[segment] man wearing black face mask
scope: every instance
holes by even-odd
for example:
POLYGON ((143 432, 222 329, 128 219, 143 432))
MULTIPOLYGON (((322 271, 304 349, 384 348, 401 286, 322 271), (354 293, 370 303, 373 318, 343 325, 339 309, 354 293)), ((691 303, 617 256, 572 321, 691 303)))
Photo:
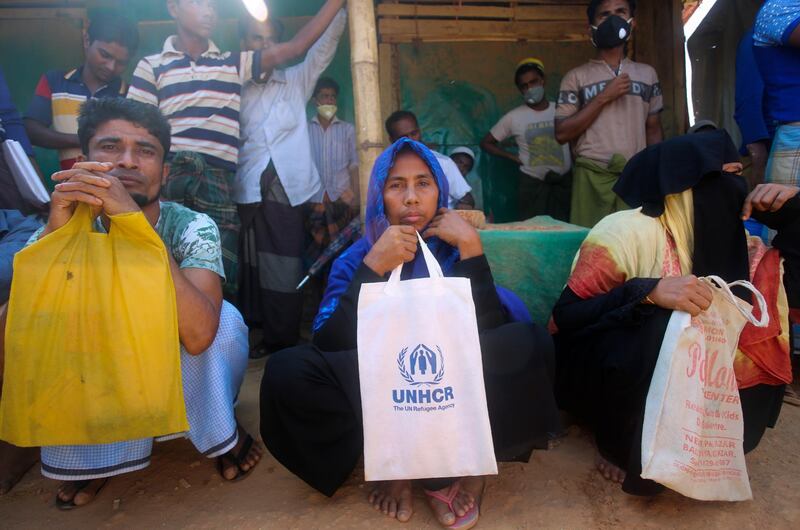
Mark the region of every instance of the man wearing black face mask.
POLYGON ((567 222, 569 216, 571 159, 568 145, 560 146, 554 136, 555 105, 545 98, 545 75, 543 62, 536 58, 527 58, 518 63, 513 80, 525 102, 503 116, 481 141, 481 148, 489 154, 511 160, 519 166, 518 209, 518 219, 523 220, 539 215, 547 215, 567 222), (518 145, 518 154, 507 151, 497 144, 512 136, 518 145))
POLYGON ((570 221, 575 224, 591 227, 606 215, 628 207, 612 190, 627 160, 647 146, 660 142, 663 138, 659 114, 663 109, 663 99, 656 71, 648 65, 634 62, 626 58, 626 46, 634 27, 635 0, 591 0, 587 10, 592 44, 597 48, 596 58, 568 72, 562 81, 556 113, 555 136, 560 143, 571 143, 575 158, 570 221))

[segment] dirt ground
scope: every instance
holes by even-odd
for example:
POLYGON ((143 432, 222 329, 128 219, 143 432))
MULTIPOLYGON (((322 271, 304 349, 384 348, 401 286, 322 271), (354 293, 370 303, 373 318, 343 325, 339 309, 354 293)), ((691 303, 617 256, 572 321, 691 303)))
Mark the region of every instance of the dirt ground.
MULTIPOLYGON (((36 466, 11 493, 0 498, 0 528, 19 529, 50 528, 68 529, 107 528, 224 528, 228 530, 258 528, 328 528, 401 529, 400 523, 387 520, 365 504, 367 490, 362 481, 363 473, 357 469, 347 484, 331 500, 314 491, 268 456, 245 482, 224 484, 211 461, 200 457, 185 439, 157 444, 150 468, 111 480, 94 503, 73 512, 59 512, 54 506, 55 481, 42 478, 36 466)), ((569 529, 644 528, 800 528, 800 497, 797 480, 800 475, 800 408, 785 405, 777 429, 767 432, 759 448, 747 458, 754 500, 741 503, 702 503, 668 492, 652 499, 631 497, 601 478, 593 466, 593 451, 589 436, 574 426, 561 444, 549 452, 536 452, 529 464, 501 464, 499 477, 489 477, 479 527, 506 529, 549 528, 569 529)), ((239 410, 242 421, 253 434, 257 432, 257 395, 263 363, 253 362, 249 369, 239 410)), ((439 528, 418 491, 413 519, 402 528, 439 528)))

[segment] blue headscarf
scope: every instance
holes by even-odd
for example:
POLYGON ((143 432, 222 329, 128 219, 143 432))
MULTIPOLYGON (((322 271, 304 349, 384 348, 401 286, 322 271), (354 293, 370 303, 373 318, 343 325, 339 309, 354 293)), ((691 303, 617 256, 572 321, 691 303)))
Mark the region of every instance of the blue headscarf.
MULTIPOLYGON (((399 153, 409 150, 421 158, 429 168, 439 190, 437 209, 448 206, 449 185, 444 173, 433 152, 421 143, 404 137, 399 139, 382 153, 377 159, 373 167, 368 187, 365 220, 365 236, 350 247, 335 260, 332 266, 327 288, 313 325, 313 332, 318 331, 338 307, 339 299, 349 286, 356 271, 374 244, 391 224, 385 214, 383 194, 386 181, 399 153)), ((439 263, 445 276, 452 270, 453 265, 459 260, 459 250, 436 237, 426 238, 426 244, 439 263)), ((498 286, 497 290, 504 307, 513 320, 527 322, 532 321, 522 301, 511 292, 498 286)), ((422 253, 418 250, 414 260, 403 266, 401 279, 424 277, 429 275, 422 253)))

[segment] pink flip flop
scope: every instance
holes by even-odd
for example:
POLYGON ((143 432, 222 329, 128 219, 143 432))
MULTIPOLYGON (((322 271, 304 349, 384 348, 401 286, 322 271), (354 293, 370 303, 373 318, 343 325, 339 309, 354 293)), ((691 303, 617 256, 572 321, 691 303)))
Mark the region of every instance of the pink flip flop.
MULTIPOLYGON (((448 526, 443 527, 455 530, 467 530, 474 527, 478 521, 480 513, 479 501, 476 499, 475 505, 466 513, 462 517, 457 517, 454 523, 448 526)), ((455 510, 453 506, 453 501, 460 490, 460 482, 457 481, 449 487, 446 494, 439 491, 424 490, 425 494, 430 497, 445 503, 455 516, 455 510)))

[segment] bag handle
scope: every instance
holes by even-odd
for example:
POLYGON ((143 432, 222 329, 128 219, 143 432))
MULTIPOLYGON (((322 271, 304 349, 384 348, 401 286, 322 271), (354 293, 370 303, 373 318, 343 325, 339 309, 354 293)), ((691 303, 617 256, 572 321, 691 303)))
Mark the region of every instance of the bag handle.
MULTIPOLYGON (((419 242, 430 278, 439 279, 444 277, 441 267, 436 259, 431 252, 423 239, 418 232, 416 234, 419 242)), ((395 292, 398 288, 400 281, 401 274, 404 263, 400 263, 392 272, 386 286, 385 292, 389 293, 390 291, 395 292)))
POLYGON ((728 284, 721 277, 711 275, 701 279, 722 291, 726 299, 735 306, 738 310, 750 323, 759 328, 763 328, 769 326, 770 318, 765 298, 755 287, 751 282, 740 280, 728 284), (731 287, 741 287, 751 292, 755 297, 759 307, 761 316, 760 320, 755 317, 752 312, 743 301, 732 293, 731 287))
POLYGON ((77 204, 73 213, 69 220, 60 228, 53 232, 53 234, 59 233, 66 234, 75 234, 83 232, 92 232, 95 218, 92 214, 91 207, 87 204, 82 202, 77 204))

